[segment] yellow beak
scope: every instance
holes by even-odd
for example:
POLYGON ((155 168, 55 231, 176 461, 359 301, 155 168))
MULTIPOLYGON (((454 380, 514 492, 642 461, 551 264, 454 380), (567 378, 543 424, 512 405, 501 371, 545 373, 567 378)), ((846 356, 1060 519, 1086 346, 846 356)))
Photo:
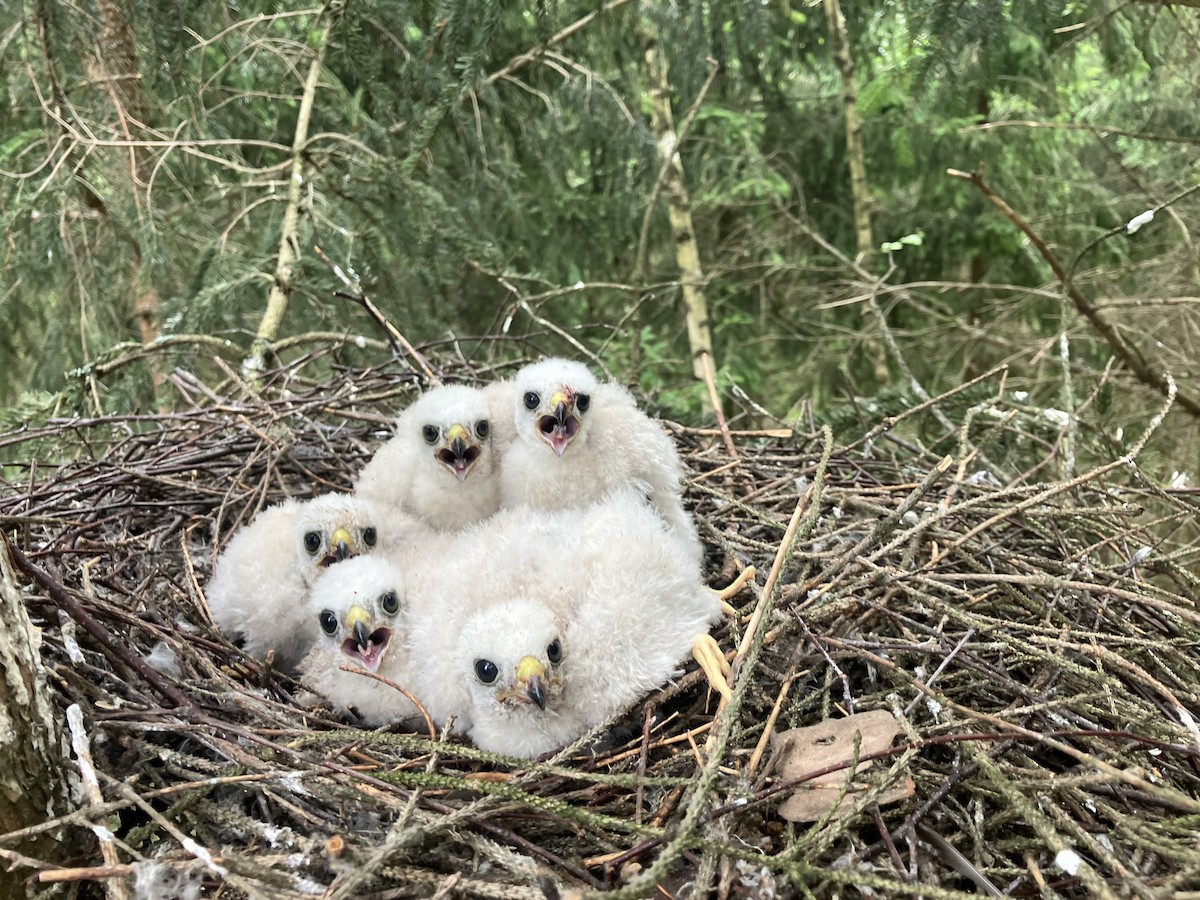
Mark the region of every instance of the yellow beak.
POLYGON ((371 614, 364 608, 357 604, 351 606, 346 616, 345 622, 347 629, 353 632, 360 647, 366 647, 372 630, 373 620, 371 614))
POLYGON ((357 551, 356 543, 347 529, 338 527, 330 536, 330 553, 340 561, 354 555, 357 551))
POLYGON ((516 672, 518 686, 524 688, 524 695, 541 709, 545 710, 546 696, 546 670, 543 664, 537 659, 531 656, 527 656, 518 661, 516 672))

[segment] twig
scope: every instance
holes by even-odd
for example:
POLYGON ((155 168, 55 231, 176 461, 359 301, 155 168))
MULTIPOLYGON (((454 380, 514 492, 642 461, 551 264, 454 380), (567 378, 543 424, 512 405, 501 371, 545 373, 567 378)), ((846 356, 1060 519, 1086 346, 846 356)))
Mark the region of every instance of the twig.
MULTIPOLYGON (((1072 283, 1070 276, 1038 233, 1011 207, 990 188, 979 173, 969 173, 949 168, 946 174, 973 184, 1030 240, 1057 277, 1076 309, 1095 329, 1138 381, 1165 396, 1169 394, 1170 372, 1152 370, 1135 350, 1126 343, 1117 330, 1082 294, 1072 283)), ((1180 393, 1175 396, 1178 403, 1193 416, 1200 417, 1200 402, 1188 395, 1180 393)))
POLYGON ((409 700, 416 708, 424 720, 430 740, 437 740, 437 730, 428 711, 418 698, 406 688, 394 681, 378 674, 355 666, 347 665, 339 665, 340 670, 353 674, 369 677, 399 692, 409 700))
POLYGON ((140 676, 164 697, 178 707, 198 712, 200 707, 164 678, 131 648, 120 643, 95 619, 87 613, 62 585, 34 563, 3 534, 4 543, 16 566, 43 589, 60 609, 64 610, 94 638, 98 641, 113 658, 121 662, 140 676))
POLYGON ((484 84, 490 85, 509 76, 534 60, 547 49, 556 46, 592 23, 596 18, 628 4, 631 0, 611 0, 602 8, 587 14, 550 37, 544 45, 515 57, 501 69, 491 74, 484 80, 484 84))
POLYGON ((419 365, 430 385, 440 384, 442 380, 434 373, 428 361, 388 319, 366 294, 356 273, 347 273, 342 267, 335 263, 319 245, 314 245, 314 252, 346 287, 347 291, 336 291, 334 296, 352 301, 360 305, 384 332, 396 356, 405 353, 419 365))
MULTIPOLYGON (((104 803, 90 750, 88 736, 84 726, 82 710, 76 702, 67 707, 66 717, 71 737, 72 746, 80 772, 85 798, 89 805, 99 805, 104 803)), ((112 832, 105 826, 94 823, 91 827, 99 842, 101 853, 108 869, 122 868, 117 852, 112 832)), ((110 897, 122 900, 130 895, 125 884, 122 880, 106 881, 106 891, 110 897)), ((44 881, 50 880, 47 873, 39 873, 39 880, 44 881)))
POLYGON ((736 462, 740 457, 731 436, 716 384, 716 377, 714 361, 711 353, 704 351, 701 355, 704 369, 704 380, 709 394, 710 402, 717 418, 718 426, 727 452, 736 462))

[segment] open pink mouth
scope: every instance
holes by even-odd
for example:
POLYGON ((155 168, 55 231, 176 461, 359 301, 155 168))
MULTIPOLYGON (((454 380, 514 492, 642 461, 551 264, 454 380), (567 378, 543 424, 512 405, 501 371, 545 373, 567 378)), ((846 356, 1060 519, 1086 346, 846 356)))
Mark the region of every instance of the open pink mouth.
POLYGON ((452 450, 444 448, 437 452, 436 458, 446 466, 461 481, 465 480, 473 463, 478 459, 482 452, 479 447, 472 445, 467 447, 461 454, 456 454, 452 450))
POLYGON ((557 455, 561 457, 567 447, 576 435, 579 429, 579 420, 573 417, 565 417, 560 420, 557 416, 543 415, 537 421, 537 427, 543 439, 553 448, 557 455))
POLYGON ((344 654, 358 661, 367 669, 372 672, 376 672, 389 645, 392 635, 392 628, 380 627, 370 634, 365 645, 360 644, 355 638, 347 638, 342 645, 342 650, 344 654))

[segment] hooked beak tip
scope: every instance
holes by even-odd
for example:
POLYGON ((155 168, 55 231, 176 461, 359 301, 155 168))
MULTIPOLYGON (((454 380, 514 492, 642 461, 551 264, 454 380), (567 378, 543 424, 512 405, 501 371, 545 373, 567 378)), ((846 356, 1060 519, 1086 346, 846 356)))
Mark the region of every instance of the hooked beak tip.
POLYGON ((527 695, 532 702, 537 705, 539 709, 544 711, 546 702, 545 687, 542 679, 537 676, 533 676, 529 681, 526 692, 527 695))
POLYGON ((354 634, 360 648, 366 649, 370 642, 370 632, 364 622, 359 621, 354 624, 354 634))

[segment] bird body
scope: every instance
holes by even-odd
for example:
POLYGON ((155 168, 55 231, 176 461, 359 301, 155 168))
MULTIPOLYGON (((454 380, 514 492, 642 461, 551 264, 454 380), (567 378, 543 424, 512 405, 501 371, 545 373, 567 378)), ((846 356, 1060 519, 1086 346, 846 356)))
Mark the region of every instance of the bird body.
POLYGON ((263 659, 274 649, 276 665, 287 670, 296 664, 307 650, 304 603, 310 586, 325 568, 375 547, 379 537, 372 505, 368 502, 348 494, 328 494, 306 501, 289 500, 263 510, 249 525, 239 529, 217 560, 205 594, 211 617, 229 638, 243 637, 246 654, 263 659))
POLYGON ((312 644, 300 667, 305 683, 330 701, 337 711, 353 708, 367 725, 378 725, 405 719, 418 713, 414 703, 394 687, 363 674, 369 671, 403 686, 409 679, 407 635, 409 624, 404 573, 389 560, 376 555, 358 557, 326 570, 313 584, 306 610, 306 627, 312 644))
POLYGON ((395 510, 418 519, 432 529, 444 531, 459 530, 492 514, 499 507, 499 488, 488 398, 483 390, 460 385, 445 385, 432 388, 397 417, 395 435, 380 447, 356 480, 355 491, 374 502, 388 514, 395 510))
POLYGON ((505 508, 524 504, 542 510, 574 509, 597 502, 614 489, 633 489, 642 493, 666 524, 688 543, 697 562, 703 553, 693 520, 682 503, 683 468, 674 444, 657 423, 640 410, 631 394, 619 385, 599 382, 583 364, 554 357, 522 368, 514 378, 510 392, 513 423, 511 441, 505 446, 500 475, 500 502, 505 508))
POLYGON ((459 537, 435 567, 442 572, 455 570, 455 578, 413 588, 412 658, 416 691, 438 723, 454 714, 457 730, 466 731, 481 748, 518 756, 537 756, 578 737, 672 677, 694 642, 720 615, 719 599, 703 583, 689 544, 665 525, 636 491, 616 490, 588 508, 554 512, 521 507, 506 510, 459 537), (453 584, 454 604, 438 584, 453 584), (455 568, 454 559, 471 561, 455 568))

